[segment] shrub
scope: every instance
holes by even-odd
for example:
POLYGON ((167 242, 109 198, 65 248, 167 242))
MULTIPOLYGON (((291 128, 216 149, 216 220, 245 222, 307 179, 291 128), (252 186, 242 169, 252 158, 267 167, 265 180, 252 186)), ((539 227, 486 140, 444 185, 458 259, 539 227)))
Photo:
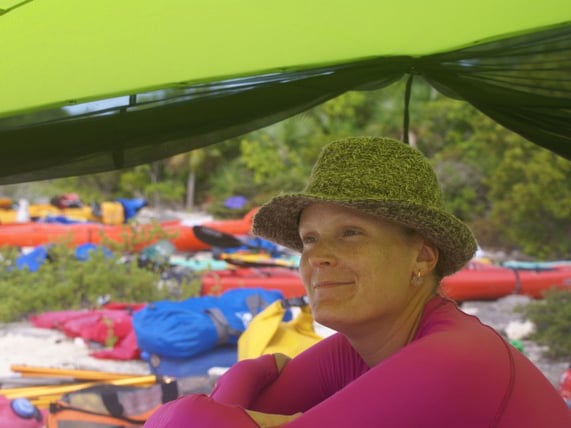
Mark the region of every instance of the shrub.
MULTIPOLYGON (((137 255, 125 256, 125 245, 110 257, 100 248, 91 252, 88 260, 82 261, 77 260, 74 249, 63 242, 49 246, 48 258, 36 272, 30 272, 27 268, 17 269, 15 261, 20 252, 13 248, 0 248, 0 261, 3 265, 0 271, 0 322, 10 322, 24 319, 30 315, 42 312, 97 307, 102 298, 118 302, 147 302, 165 299, 182 299, 200 294, 200 281, 195 277, 184 277, 173 287, 160 287, 161 273, 162 269, 151 269, 140 264, 137 255)), ((139 240, 135 236, 127 246, 136 244, 139 240)))
POLYGON ((167 232, 162 228, 158 222, 154 221, 144 226, 136 221, 132 221, 123 227, 122 233, 120 235, 119 240, 112 240, 103 233, 99 234, 103 245, 112 250, 126 254, 132 254, 138 251, 142 248, 160 240, 169 240, 177 237, 177 232, 167 232))
POLYGON ((546 352, 548 356, 556 358, 568 358, 571 353, 571 337, 570 333, 571 319, 571 291, 567 290, 558 290, 555 289, 547 291, 544 295, 544 299, 533 301, 526 305, 516 308, 517 311, 523 314, 535 324, 536 330, 529 338, 540 344, 549 347, 546 352))

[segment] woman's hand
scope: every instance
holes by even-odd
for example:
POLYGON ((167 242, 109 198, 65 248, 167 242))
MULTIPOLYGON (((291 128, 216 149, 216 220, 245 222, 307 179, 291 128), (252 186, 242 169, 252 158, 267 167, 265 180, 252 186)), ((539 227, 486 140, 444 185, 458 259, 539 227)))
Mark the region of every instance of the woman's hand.
MULTIPOLYGON (((249 416, 257 423, 260 428, 270 428, 279 427, 287 423, 292 421, 301 415, 303 413, 297 413, 293 415, 286 415, 265 413, 251 410, 246 410, 249 416)), ((291 358, 284 354, 280 353, 273 354, 277 368, 279 373, 285 366, 289 362, 291 358)))
POLYGON ((279 375, 281 371, 290 359, 289 357, 283 354, 275 354, 271 355, 264 355, 255 359, 243 360, 239 362, 227 371, 218 381, 210 396, 219 402, 226 404, 237 405, 247 409, 254 402, 262 390, 274 381, 279 375))
POLYGON ((287 423, 292 421, 303 414, 301 413, 297 413, 293 415, 285 415, 264 413, 250 410, 246 410, 249 416, 257 423, 260 428, 270 428, 279 427, 287 423))

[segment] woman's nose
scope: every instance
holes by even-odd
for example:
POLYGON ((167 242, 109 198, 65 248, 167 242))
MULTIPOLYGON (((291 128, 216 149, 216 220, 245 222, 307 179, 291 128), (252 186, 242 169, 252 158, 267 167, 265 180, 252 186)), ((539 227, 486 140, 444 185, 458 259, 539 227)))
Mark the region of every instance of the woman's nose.
POLYGON ((306 253, 309 264, 315 267, 324 266, 330 266, 335 264, 337 259, 336 258, 334 249, 329 245, 322 241, 314 244, 306 253))

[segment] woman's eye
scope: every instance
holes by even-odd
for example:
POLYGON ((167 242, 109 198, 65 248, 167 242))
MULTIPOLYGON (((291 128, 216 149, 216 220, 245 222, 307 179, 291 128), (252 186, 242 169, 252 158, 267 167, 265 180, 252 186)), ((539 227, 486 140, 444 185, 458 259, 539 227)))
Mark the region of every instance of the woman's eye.
POLYGON ((360 233, 358 230, 354 229, 345 229, 342 234, 345 237, 349 237, 359 235, 360 233))
POLYGON ((307 236, 302 236, 301 239, 303 245, 307 245, 315 242, 316 240, 316 238, 314 236, 310 235, 305 235, 307 236))

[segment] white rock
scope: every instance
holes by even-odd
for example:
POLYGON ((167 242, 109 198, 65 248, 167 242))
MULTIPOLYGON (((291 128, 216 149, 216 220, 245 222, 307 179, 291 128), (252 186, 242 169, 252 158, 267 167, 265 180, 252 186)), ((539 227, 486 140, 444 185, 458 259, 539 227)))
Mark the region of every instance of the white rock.
POLYGON ((510 340, 520 340, 525 338, 535 331, 535 326, 533 322, 529 320, 521 321, 514 320, 516 321, 510 321, 505 329, 505 333, 510 340))

